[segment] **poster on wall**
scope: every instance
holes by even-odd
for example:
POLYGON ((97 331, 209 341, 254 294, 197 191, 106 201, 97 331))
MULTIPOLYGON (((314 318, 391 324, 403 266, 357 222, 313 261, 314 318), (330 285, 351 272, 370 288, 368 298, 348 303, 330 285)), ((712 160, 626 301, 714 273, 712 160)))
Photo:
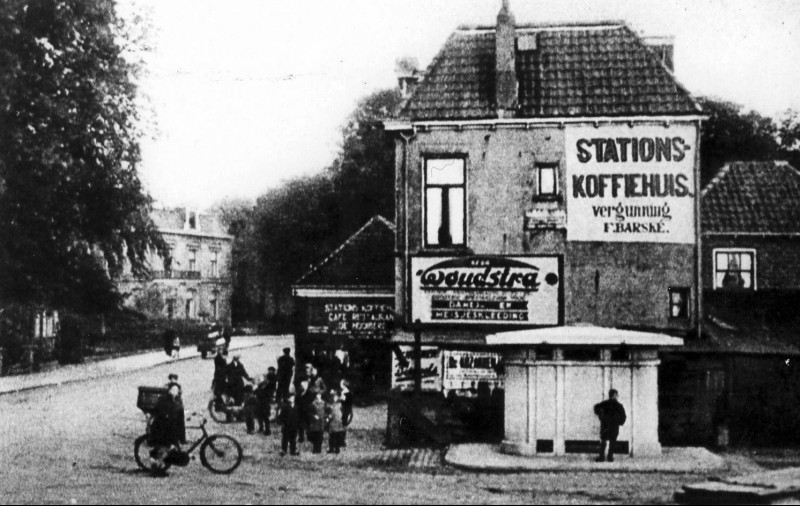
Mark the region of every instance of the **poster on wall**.
POLYGON ((566 146, 566 181, 567 239, 573 241, 682 243, 695 244, 695 180, 694 173, 696 130, 695 125, 612 125, 600 126, 569 126, 565 132, 566 146))
POLYGON ((491 389, 503 386, 502 379, 496 371, 501 358, 500 354, 488 352, 456 351, 444 351, 444 370, 443 389, 447 391, 452 390, 477 389, 480 383, 487 383, 491 389))
MULTIPOLYGON (((396 390, 414 390, 414 365, 413 346, 396 346, 392 356, 392 370, 391 389, 396 390)), ((421 351, 422 391, 442 391, 442 352, 436 347, 423 346, 421 351)))
POLYGON ((471 256, 467 257, 411 257, 412 319, 425 323, 448 324, 513 325, 560 325, 561 283, 561 256, 524 256, 512 257, 490 256, 471 256))

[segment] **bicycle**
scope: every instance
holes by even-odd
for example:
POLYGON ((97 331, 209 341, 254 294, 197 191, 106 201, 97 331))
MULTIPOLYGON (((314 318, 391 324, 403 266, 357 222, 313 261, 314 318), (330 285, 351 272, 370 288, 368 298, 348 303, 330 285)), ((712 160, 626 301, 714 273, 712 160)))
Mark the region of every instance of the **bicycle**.
MULTIPOLYGON (((210 417, 216 422, 222 424, 240 422, 244 420, 243 407, 242 405, 233 404, 229 396, 225 395, 220 399, 212 395, 208 405, 208 412, 210 417)), ((270 416, 270 422, 276 422, 279 420, 282 403, 278 401, 277 396, 273 394, 271 403, 270 416)))
MULTIPOLYGON (((191 459, 190 454, 199 447, 201 464, 212 472, 218 474, 230 474, 241 464, 243 457, 243 451, 238 441, 230 436, 222 434, 213 434, 209 435, 205 428, 207 421, 204 417, 198 426, 187 426, 187 429, 198 429, 202 431, 201 437, 191 444, 187 451, 171 451, 163 461, 155 457, 161 448, 151 444, 149 432, 137 438, 134 443, 134 454, 137 464, 141 469, 149 471, 155 467, 164 472, 173 464, 182 467, 187 466, 191 459)), ((200 416, 194 412, 187 420, 191 420, 193 416, 200 416)))

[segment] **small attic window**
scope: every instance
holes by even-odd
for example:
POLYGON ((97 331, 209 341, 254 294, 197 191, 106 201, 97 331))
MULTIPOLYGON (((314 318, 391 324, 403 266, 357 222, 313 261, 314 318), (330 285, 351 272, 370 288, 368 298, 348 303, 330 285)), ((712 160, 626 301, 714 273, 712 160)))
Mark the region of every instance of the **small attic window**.
POLYGON ((538 33, 527 33, 520 35, 517 39, 517 47, 518 51, 523 52, 527 52, 536 51, 538 48, 538 33))

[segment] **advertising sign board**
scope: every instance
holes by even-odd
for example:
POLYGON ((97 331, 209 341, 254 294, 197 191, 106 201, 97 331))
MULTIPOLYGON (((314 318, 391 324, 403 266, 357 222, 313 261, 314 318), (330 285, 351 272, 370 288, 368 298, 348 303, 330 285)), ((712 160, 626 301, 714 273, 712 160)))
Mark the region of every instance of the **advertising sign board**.
POLYGON ((568 126, 565 133, 566 145, 566 181, 567 239, 573 241, 683 243, 692 245, 695 241, 695 172, 696 127, 690 124, 654 125, 637 125, 633 126, 612 124, 600 126, 568 126))
POLYGON ((502 387, 502 381, 497 372, 496 368, 500 361, 500 354, 488 352, 456 351, 444 351, 444 374, 443 387, 445 391, 477 388, 478 384, 482 382, 488 383, 491 388, 502 387))
POLYGON ((561 307, 561 256, 471 256, 466 257, 411 257, 411 268, 412 318, 423 323, 501 325, 560 325, 561 307))
MULTIPOLYGON (((392 360, 392 371, 391 388, 395 390, 414 390, 414 365, 413 346, 398 346, 393 353, 392 360)), ((436 347, 423 346, 421 351, 422 387, 423 391, 442 391, 442 352, 436 347)))

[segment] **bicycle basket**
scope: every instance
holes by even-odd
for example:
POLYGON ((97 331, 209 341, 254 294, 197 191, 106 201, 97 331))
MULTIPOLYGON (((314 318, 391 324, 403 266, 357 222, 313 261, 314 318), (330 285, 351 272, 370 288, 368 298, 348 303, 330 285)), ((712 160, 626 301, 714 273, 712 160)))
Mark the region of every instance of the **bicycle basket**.
POLYGON ((138 389, 137 407, 144 412, 149 414, 154 410, 159 399, 163 394, 167 393, 167 389, 163 387, 156 387, 140 386, 138 389))

